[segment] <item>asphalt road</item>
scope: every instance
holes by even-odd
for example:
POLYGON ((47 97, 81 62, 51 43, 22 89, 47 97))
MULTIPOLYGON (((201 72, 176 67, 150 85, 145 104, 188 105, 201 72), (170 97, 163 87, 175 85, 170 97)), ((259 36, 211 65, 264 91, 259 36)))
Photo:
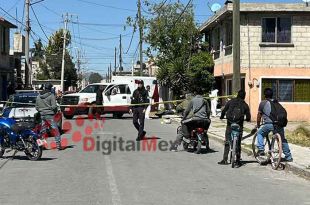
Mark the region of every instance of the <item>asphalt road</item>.
MULTIPOLYGON (((25 158, 23 153, 18 153, 15 158, 0 159, 0 204, 5 205, 66 204, 83 205, 87 204, 136 205, 156 204, 160 205, 183 204, 249 204, 253 205, 270 204, 310 205, 310 182, 283 171, 273 171, 269 166, 261 167, 252 160, 254 159, 243 154, 242 159, 248 163, 237 169, 233 169, 229 166, 221 166, 216 163, 222 158, 223 146, 215 141, 211 141, 210 145, 214 152, 198 155, 181 151, 176 153, 167 151, 169 141, 175 139, 176 125, 161 124, 159 120, 146 120, 147 137, 158 137, 156 141, 148 140, 143 151, 143 143, 140 144, 140 152, 135 142, 136 134, 129 117, 118 121, 107 117, 102 129, 101 122, 97 125, 93 122, 78 120, 67 121, 66 126, 72 126, 73 131, 62 136, 68 140, 68 147, 62 151, 48 150, 44 151, 42 160, 35 162, 30 161, 25 158), (109 154, 102 154, 109 152, 110 145, 116 148, 109 154), (152 143, 157 143, 156 150, 153 151, 152 143), (120 147, 120 137, 124 141, 120 147), (93 127, 85 129, 89 125, 93 127)), ((6 156, 12 154, 7 152, 6 156)))

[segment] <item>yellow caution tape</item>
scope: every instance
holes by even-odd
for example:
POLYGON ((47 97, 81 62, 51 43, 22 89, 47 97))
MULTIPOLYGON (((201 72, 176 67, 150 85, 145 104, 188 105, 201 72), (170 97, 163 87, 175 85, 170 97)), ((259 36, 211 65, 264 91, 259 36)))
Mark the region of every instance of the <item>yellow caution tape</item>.
MULTIPOLYGON (((92 105, 94 104, 86 105, 80 105, 82 104, 76 105, 57 105, 60 107, 68 107, 72 108, 77 107, 85 108, 96 107, 96 108, 103 107, 111 107, 124 106, 133 107, 137 106, 141 106, 146 105, 144 106, 151 105, 157 105, 162 104, 173 103, 182 102, 186 100, 187 99, 183 99, 179 100, 175 100, 158 102, 148 103, 131 104, 127 104, 103 105, 92 105)), ((202 98, 207 99, 220 98, 218 99, 227 98, 232 98, 237 96, 235 95, 225 95, 227 96, 208 97, 204 97, 202 98)), ((13 104, 30 105, 35 106, 35 104, 33 103, 23 103, 7 101, 0 101, 0 103, 8 103, 13 104)))

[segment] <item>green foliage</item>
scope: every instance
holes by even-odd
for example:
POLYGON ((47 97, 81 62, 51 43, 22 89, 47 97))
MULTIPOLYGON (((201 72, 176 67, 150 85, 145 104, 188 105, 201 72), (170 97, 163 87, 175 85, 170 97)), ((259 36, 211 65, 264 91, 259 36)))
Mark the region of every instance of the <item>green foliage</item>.
POLYGON ((89 83, 100 83, 103 78, 99 73, 91 73, 89 77, 89 83))
POLYGON ((209 92, 211 89, 214 81, 213 70, 214 63, 211 55, 207 52, 201 52, 194 54, 190 59, 189 65, 189 69, 187 71, 188 78, 190 79, 190 91, 194 91, 200 88, 201 88, 202 92, 205 93, 209 92))
POLYGON ((32 60, 37 61, 42 61, 44 57, 44 50, 43 45, 41 41, 41 39, 37 40, 39 41, 34 42, 35 47, 34 50, 32 58, 32 60))
MULTIPOLYGON (((42 59, 40 62, 40 71, 37 76, 38 80, 57 79, 61 79, 62 54, 63 52, 63 40, 64 30, 60 29, 53 34, 49 39, 48 45, 42 50, 43 46, 41 41, 35 43, 35 49, 34 56, 37 58, 42 59), (45 61, 43 61, 44 56, 42 54, 43 52, 45 55, 45 61)), ((66 49, 65 56, 65 72, 64 76, 65 82, 65 88, 68 88, 70 86, 76 86, 77 80, 78 79, 77 72, 75 68, 75 65, 71 56, 69 52, 66 49)), ((71 36, 69 31, 67 34, 66 48, 71 44, 71 36)))
POLYGON ((214 79, 211 72, 214 64, 211 55, 205 52, 199 52, 208 45, 201 45, 199 49, 198 43, 201 41, 201 36, 196 26, 194 21, 193 6, 191 5, 184 11, 185 6, 178 1, 176 3, 156 4, 147 3, 150 9, 149 10, 153 15, 147 21, 147 32, 145 40, 150 46, 147 51, 147 55, 151 58, 154 59, 159 68, 157 72, 157 78, 164 84, 170 87, 174 92, 174 94, 179 95, 184 90, 189 90, 193 91, 200 88, 205 92, 207 92, 211 89, 214 79))

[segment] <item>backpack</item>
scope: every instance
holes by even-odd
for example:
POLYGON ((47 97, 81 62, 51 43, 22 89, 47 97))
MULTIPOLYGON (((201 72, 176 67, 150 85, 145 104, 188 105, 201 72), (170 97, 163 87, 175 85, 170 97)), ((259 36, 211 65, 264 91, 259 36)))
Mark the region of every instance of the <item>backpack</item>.
POLYGON ((287 114, 287 113, 284 107, 276 100, 273 101, 269 100, 268 101, 270 102, 271 106, 271 112, 269 116, 269 117, 273 122, 276 125, 280 127, 286 127, 287 123, 288 123, 287 114))
POLYGON ((235 99, 233 100, 232 100, 227 112, 226 116, 228 120, 232 123, 238 123, 243 121, 244 119, 243 102, 241 99, 235 99))

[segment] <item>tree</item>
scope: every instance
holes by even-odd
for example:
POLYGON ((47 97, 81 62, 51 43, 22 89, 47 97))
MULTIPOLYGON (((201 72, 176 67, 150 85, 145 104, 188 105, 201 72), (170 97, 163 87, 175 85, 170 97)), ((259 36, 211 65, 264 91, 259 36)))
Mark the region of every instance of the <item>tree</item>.
POLYGON ((213 85, 214 80, 213 71, 214 64, 213 59, 210 53, 203 51, 195 54, 190 58, 189 67, 187 71, 187 76, 189 77, 190 81, 190 91, 194 91, 198 89, 200 89, 205 93, 210 91, 213 85))
POLYGON ((41 41, 41 39, 37 40, 39 41, 34 42, 34 46, 35 46, 32 58, 32 60, 37 61, 42 61, 44 58, 44 50, 43 45, 41 41))
POLYGON ((201 38, 201 36, 195 24, 194 20, 193 5, 185 6, 178 1, 176 3, 166 4, 151 4, 147 2, 150 11, 153 15, 146 21, 146 25, 147 31, 145 40, 150 46, 147 51, 147 54, 150 58, 155 59, 155 62, 159 68, 158 70, 157 77, 160 81, 171 88, 176 95, 180 94, 182 90, 191 90, 196 89, 199 84, 208 87, 203 87, 203 91, 207 92, 210 88, 209 85, 213 83, 213 79, 209 73, 210 69, 213 65, 213 61, 208 58, 206 53, 200 54, 198 44, 201 38), (202 61, 208 59, 205 65, 202 61), (206 80, 202 78, 207 77, 206 80))
POLYGON ((91 73, 89 77, 89 83, 100 83, 103 78, 99 73, 91 73))
MULTIPOLYGON (((61 29, 57 31, 49 38, 49 41, 47 47, 45 48, 45 52, 46 62, 49 68, 49 77, 53 79, 61 79, 62 56, 63 50, 63 37, 64 31, 65 30, 61 29)), ((64 79, 66 80, 64 84, 66 89, 70 86, 76 86, 77 82, 77 78, 78 78, 76 69, 75 68, 75 64, 73 63, 73 59, 68 51, 66 49, 65 54, 65 66, 64 79)), ((70 32, 67 33, 66 48, 71 44, 71 37, 70 32)), ((42 73, 44 73, 43 70, 42 73)))

